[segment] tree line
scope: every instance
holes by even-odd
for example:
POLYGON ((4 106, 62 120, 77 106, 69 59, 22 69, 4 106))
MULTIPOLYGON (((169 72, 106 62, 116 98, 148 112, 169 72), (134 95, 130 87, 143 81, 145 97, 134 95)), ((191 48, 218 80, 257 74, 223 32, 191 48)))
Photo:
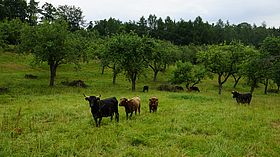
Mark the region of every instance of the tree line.
POLYGON ((27 53, 32 53, 37 62, 47 62, 50 69, 50 86, 54 85, 57 69, 61 64, 70 63, 74 63, 78 66, 80 62, 95 59, 99 59, 103 69, 108 68, 112 69, 112 83, 115 85, 118 73, 124 73, 131 83, 134 92, 137 80, 149 67, 154 72, 153 81, 157 81, 157 76, 159 72, 164 72, 171 65, 175 65, 176 69, 173 71, 172 78, 169 82, 176 84, 180 84, 184 83, 187 87, 196 85, 206 77, 212 77, 217 76, 217 82, 219 86, 219 94, 221 94, 223 85, 229 77, 233 77, 235 81, 234 88, 242 77, 246 78, 251 88, 251 94, 260 82, 264 84, 266 94, 269 83, 275 83, 278 87, 279 92, 280 80, 279 72, 280 66, 280 33, 279 28, 266 28, 265 23, 261 26, 251 25, 247 23, 243 23, 236 25, 232 25, 227 22, 220 20, 215 24, 211 24, 204 22, 199 16, 193 21, 176 21, 167 16, 166 19, 158 18, 154 15, 149 15, 149 18, 142 17, 137 21, 122 22, 113 18, 93 22, 91 21, 86 26, 82 10, 78 7, 65 5, 56 7, 49 3, 45 3, 40 9, 37 1, 31 0, 28 4, 23 0, 1 0, 0 3, 1 12, 0 17, 0 49, 5 50, 11 50, 27 53))

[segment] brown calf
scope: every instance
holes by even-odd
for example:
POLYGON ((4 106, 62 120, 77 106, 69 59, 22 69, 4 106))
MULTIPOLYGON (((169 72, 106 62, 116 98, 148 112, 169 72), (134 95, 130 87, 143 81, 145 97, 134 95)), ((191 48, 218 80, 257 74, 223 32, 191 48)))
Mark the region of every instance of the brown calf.
POLYGON ((130 116, 131 118, 134 111, 136 116, 138 110, 139 115, 140 113, 140 105, 141 107, 140 103, 141 99, 140 101, 140 97, 134 97, 130 99, 125 98, 121 98, 120 101, 119 106, 124 106, 125 108, 126 113, 126 117, 128 120, 128 115, 130 112, 130 116))
POLYGON ((156 112, 157 111, 158 103, 158 98, 156 97, 151 97, 149 100, 149 105, 150 113, 152 112, 150 111, 156 112))

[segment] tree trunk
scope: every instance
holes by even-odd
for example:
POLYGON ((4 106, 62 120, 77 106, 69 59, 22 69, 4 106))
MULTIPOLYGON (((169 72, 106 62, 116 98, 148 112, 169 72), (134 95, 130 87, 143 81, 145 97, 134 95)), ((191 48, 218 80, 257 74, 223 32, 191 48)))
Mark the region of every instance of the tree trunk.
POLYGON ((114 65, 113 72, 113 85, 117 84, 116 83, 117 71, 115 66, 114 65))
POLYGON ((101 72, 102 76, 104 74, 105 66, 102 66, 102 74, 101 72))
POLYGON ((219 89, 219 95, 221 95, 222 89, 222 83, 221 79, 222 75, 218 75, 218 79, 219 89))
POLYGON ((113 85, 117 84, 116 83, 116 79, 117 75, 114 71, 113 78, 113 85))
POLYGON ((50 87, 54 86, 54 83, 56 75, 56 71, 58 64, 53 61, 49 63, 50 69, 50 79, 49 86, 52 86, 50 87))
POLYGON ((219 95, 221 95, 222 89, 222 85, 226 82, 230 75, 231 77, 231 74, 230 73, 226 75, 223 81, 222 82, 222 78, 223 74, 221 73, 222 74, 218 74, 218 78, 219 90, 219 95))
POLYGON ((136 83, 137 73, 135 73, 131 74, 132 90, 134 92, 136 88, 136 83))
POLYGON ((136 88, 135 89, 136 81, 134 80, 132 80, 132 91, 134 92, 136 88))
POLYGON ((267 79, 265 79, 265 89, 264 94, 267 94, 268 82, 270 81, 267 79))
POLYGON ((237 78, 233 75, 235 82, 234 86, 233 86, 235 89, 238 83, 241 78, 241 76, 240 76, 237 78))
POLYGON ((252 83, 250 92, 252 95, 257 84, 255 79, 254 81, 253 79, 253 83, 252 83))
POLYGON ((255 87, 253 86, 251 86, 250 93, 253 94, 255 87))
POLYGON ((153 81, 156 82, 157 80, 157 75, 159 71, 155 70, 154 73, 153 81))

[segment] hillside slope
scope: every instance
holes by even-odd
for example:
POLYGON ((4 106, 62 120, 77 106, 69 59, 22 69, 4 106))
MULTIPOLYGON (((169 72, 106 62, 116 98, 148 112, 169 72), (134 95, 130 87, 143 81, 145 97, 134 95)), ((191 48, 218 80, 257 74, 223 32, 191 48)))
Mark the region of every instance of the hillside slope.
MULTIPOLYGON (((81 64, 81 69, 77 71, 73 65, 63 65, 57 69, 56 87, 48 87, 49 75, 48 67, 45 63, 35 66, 31 66, 32 56, 20 55, 9 53, 0 53, 0 87, 8 87, 10 92, 0 94, 0 156, 280 156, 280 97, 276 94, 262 95, 262 89, 258 89, 253 96, 251 105, 238 105, 231 95, 232 82, 227 83, 221 96, 217 94, 216 80, 205 80, 198 85, 201 89, 201 93, 179 92, 165 92, 157 90, 157 86, 167 81, 171 74, 171 70, 159 75, 159 82, 152 82, 152 74, 150 70, 138 80, 136 92, 131 92, 131 84, 122 74, 118 76, 116 85, 112 85, 112 72, 107 68, 102 76, 101 69, 97 61, 81 64), (120 117, 120 122, 110 121, 110 118, 103 118, 100 129, 95 127, 88 103, 84 100, 83 93, 87 95, 97 95, 101 94, 102 98, 115 96, 118 100, 123 97, 141 96, 141 114, 132 116, 131 120, 126 120, 124 108, 119 107, 120 117), (159 100, 158 113, 149 113, 148 106, 148 99, 152 96, 157 96, 159 100), (82 80, 90 87, 84 88, 64 86, 61 82, 66 81, 78 80, 82 80), (24 78, 25 74, 32 74, 39 77, 33 80, 24 78), (150 86, 149 93, 142 93, 142 87, 146 84, 150 86)), ((241 83, 239 89, 246 91, 247 87, 241 83)))

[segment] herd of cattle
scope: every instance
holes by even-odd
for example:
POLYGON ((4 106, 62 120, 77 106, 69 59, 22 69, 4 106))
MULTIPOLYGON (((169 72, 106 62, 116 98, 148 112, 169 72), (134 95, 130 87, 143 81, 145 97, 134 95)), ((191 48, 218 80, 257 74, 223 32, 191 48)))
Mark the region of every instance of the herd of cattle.
MULTIPOLYGON (((104 117, 111 117, 111 122, 113 118, 114 115, 117 122, 119 121, 119 117, 118 106, 124 106, 126 114, 126 118, 127 120, 129 115, 131 119, 133 113, 137 114, 137 111, 140 115, 141 101, 140 97, 134 97, 130 99, 125 98, 121 98, 119 103, 118 105, 118 100, 114 97, 104 99, 100 99, 101 95, 99 96, 86 96, 84 93, 85 100, 88 101, 90 106, 92 115, 97 127, 99 127, 102 119, 104 117)), ((236 98, 237 103, 248 104, 250 104, 252 98, 252 94, 250 93, 243 94, 239 93, 236 91, 232 91, 233 98, 236 98)), ((150 113, 152 112, 156 112, 158 107, 159 102, 157 97, 151 97, 149 100, 149 109, 150 113)))
MULTIPOLYGON (((131 118, 133 113, 137 114, 137 111, 140 115, 141 101, 140 97, 134 97, 130 99, 125 98, 121 98, 119 103, 118 105, 118 100, 114 97, 104 99, 100 100, 101 95, 99 96, 86 96, 84 93, 85 100, 88 101, 90 106, 92 115, 97 127, 99 127, 102 119, 102 117, 111 117, 111 121, 112 120, 114 115, 117 122, 119 121, 119 117, 118 106, 124 106, 126 114, 126 118, 128 119, 129 113, 131 118)), ((151 97, 149 100, 149 104, 150 112, 155 112, 157 111, 158 103, 158 98, 156 97, 151 97)))

